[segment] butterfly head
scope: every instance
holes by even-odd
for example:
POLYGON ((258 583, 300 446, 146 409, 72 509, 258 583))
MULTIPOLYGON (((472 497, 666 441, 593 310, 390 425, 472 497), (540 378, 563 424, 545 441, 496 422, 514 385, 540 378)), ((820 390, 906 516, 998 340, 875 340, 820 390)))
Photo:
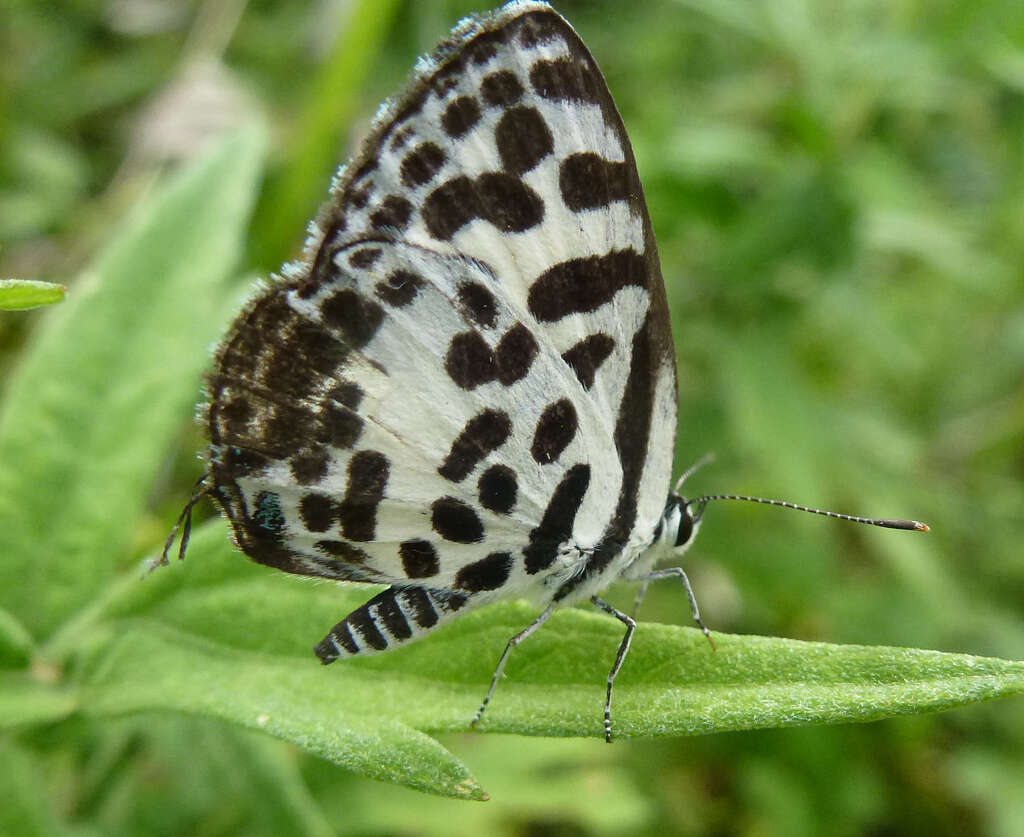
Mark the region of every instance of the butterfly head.
POLYGON ((679 553, 685 552, 689 547, 697 533, 700 525, 700 518, 699 511, 695 514, 690 501, 673 491, 669 494, 663 514, 658 529, 657 540, 663 547, 679 553))

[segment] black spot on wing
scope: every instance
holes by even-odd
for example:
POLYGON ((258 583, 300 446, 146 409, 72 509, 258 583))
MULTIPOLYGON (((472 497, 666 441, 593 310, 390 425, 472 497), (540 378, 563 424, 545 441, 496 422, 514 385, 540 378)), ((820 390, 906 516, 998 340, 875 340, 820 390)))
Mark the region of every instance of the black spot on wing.
POLYGON ((614 201, 626 201, 639 196, 638 182, 632 175, 628 163, 608 160, 593 152, 580 152, 569 156, 560 164, 559 185, 563 200, 570 211, 580 211, 605 207, 614 201))
POLYGON ((484 533, 483 524, 474 510, 468 504, 456 498, 447 496, 434 501, 431 507, 433 529, 446 540, 459 543, 473 543, 481 541, 484 533))
POLYGON ((473 180, 465 175, 447 181, 430 193, 424 202, 422 210, 422 217, 429 233, 438 240, 450 240, 459 229, 482 215, 479 199, 473 180))
POLYGON ((487 104, 493 106, 508 107, 518 102, 525 90, 514 72, 506 70, 501 70, 489 74, 482 80, 480 92, 483 99, 487 104))
POLYGON ((481 385, 497 379, 505 386, 509 386, 526 376, 538 351, 537 341, 523 323, 517 323, 502 336, 493 351, 480 333, 475 331, 462 332, 451 339, 445 361, 445 368, 452 380, 463 389, 471 390, 481 385))
POLYGON ((440 475, 454 482, 458 482, 465 478, 484 458, 505 443, 511 432, 512 423, 506 412, 489 408, 470 419, 454 441, 444 463, 437 469, 440 475))
POLYGON ((373 541, 375 537, 377 508, 383 497, 389 474, 390 466, 387 456, 375 451, 359 451, 349 460, 346 493, 340 505, 338 514, 343 534, 347 539, 358 542, 373 541))
POLYGON ((527 50, 539 45, 549 43, 562 37, 561 27, 565 24, 553 12, 538 12, 523 17, 519 37, 520 44, 527 50))
POLYGON ((477 325, 487 328, 493 328, 497 321, 497 303, 492 293, 483 285, 477 282, 466 281, 459 284, 457 294, 460 309, 466 318, 477 325))
MULTIPOLYGON (((364 551, 344 541, 332 540, 319 540, 313 546, 320 552, 328 556, 340 559, 344 564, 356 566, 365 564, 369 557, 364 551)), ((345 574, 339 577, 346 578, 345 574)))
POLYGON ((593 385, 595 377, 597 371, 611 353, 615 344, 614 339, 603 333, 595 333, 579 341, 563 354, 562 358, 573 370, 584 389, 589 390, 593 385))
POLYGON ((536 61, 531 67, 529 75, 531 85, 536 93, 546 99, 554 101, 568 101, 594 103, 600 101, 600 92, 605 86, 598 72, 584 61, 571 57, 564 57, 556 59, 536 61))
POLYGON ((404 572, 407 577, 416 579, 430 577, 436 575, 439 570, 439 560, 435 549, 429 542, 419 539, 415 539, 402 542, 399 547, 399 553, 402 563, 404 572))
POLYGON ((406 199, 399 196, 389 195, 382 201, 380 206, 370 216, 370 223, 375 229, 392 228, 401 231, 407 227, 413 210, 412 204, 406 199))
POLYGON ((505 41, 505 32, 499 29, 483 32, 474 38, 465 48, 465 54, 467 59, 477 66, 485 65, 497 55, 498 49, 505 41))
POLYGON ((441 118, 442 125, 445 131, 451 138, 456 139, 460 138, 469 132, 479 121, 481 115, 480 108, 475 98, 468 96, 462 96, 449 103, 441 118))
POLYGON ((540 224, 544 215, 544 206, 542 198, 519 178, 502 172, 488 172, 479 176, 476 181, 485 220, 504 232, 522 232, 540 224))
POLYGON ((335 502, 328 496, 316 493, 310 493, 302 496, 299 505, 300 516, 306 529, 311 532, 324 532, 331 528, 336 518, 337 512, 335 502))
POLYGON ((528 328, 521 323, 517 323, 504 334, 495 349, 495 357, 498 379, 504 386, 508 386, 522 379, 528 372, 539 350, 536 340, 528 328))
POLYGON ((436 589, 428 591, 432 600, 435 604, 435 606, 446 612, 455 612, 461 609, 469 600, 467 595, 453 590, 436 589))
POLYGON ((578 426, 578 416, 572 403, 567 397, 551 404, 545 409, 537 423, 531 448, 531 456, 538 464, 548 464, 556 461, 568 446, 574 437, 578 426))
POLYGON ((495 378, 494 354, 485 340, 477 331, 456 334, 451 340, 445 361, 445 368, 451 379, 461 388, 471 390, 495 378))
POLYGON ((403 182, 408 188, 416 188, 429 182, 443 165, 446 159, 443 150, 432 142, 424 142, 418 146, 404 157, 400 167, 400 175, 403 182))
POLYGON ((366 206, 374 189, 374 183, 366 183, 358 187, 353 183, 346 188, 341 198, 340 203, 343 208, 363 209, 366 206))
POLYGON ((464 75, 463 60, 458 54, 448 60, 434 75, 429 82, 438 99, 443 101, 450 93, 458 87, 460 78, 464 75))
POLYGON ((481 506, 496 513, 507 514, 513 509, 516 503, 518 490, 516 474, 510 467, 500 464, 490 466, 484 471, 478 482, 479 499, 481 506))
POLYGON ((485 220, 504 232, 521 232, 536 226, 543 220, 544 206, 542 198, 519 178, 504 172, 487 172, 474 179, 462 176, 446 181, 428 195, 422 209, 422 217, 429 233, 438 240, 448 241, 465 225, 478 218, 485 220))
POLYGON ((524 550, 526 573, 535 574, 551 566, 556 559, 559 546, 571 538, 575 519, 589 485, 591 473, 589 465, 577 464, 567 471, 553 493, 540 523, 530 534, 528 546, 524 550))
POLYGON ((347 344, 355 348, 362 348, 373 338, 382 321, 384 313, 380 305, 364 297, 352 288, 346 288, 336 292, 322 303, 320 310, 325 325, 339 332, 347 344))
POLYGON ((374 289, 376 296, 391 307, 403 307, 411 303, 425 283, 421 277, 407 270, 400 269, 389 274, 387 278, 377 283, 374 289))
POLYGON ((269 407, 250 442, 258 449, 272 451, 283 456, 292 451, 302 448, 319 430, 317 415, 305 406, 298 406, 291 404, 275 404, 269 407))
POLYGON ((296 482, 301 485, 307 485, 319 482, 326 476, 330 457, 326 449, 318 445, 297 452, 289 461, 289 465, 291 473, 296 482))
POLYGON ((532 107, 516 107, 508 110, 503 114, 495 129, 495 142, 504 170, 513 174, 522 174, 533 169, 547 156, 553 152, 554 142, 550 129, 539 111, 532 107))
POLYGON ((531 313, 541 322, 555 322, 570 314, 594 311, 611 300, 620 289, 629 286, 646 287, 650 280, 646 261, 643 255, 632 249, 612 250, 605 255, 576 258, 559 263, 546 271, 531 286, 528 296, 528 306, 531 313))
POLYGON ((332 400, 343 406, 353 410, 357 410, 362 400, 364 394, 360 386, 353 382, 346 381, 338 384, 328 391, 327 398, 332 400))
POLYGON ((348 260, 350 265, 354 268, 361 269, 366 269, 372 267, 382 254, 381 248, 377 247, 364 247, 355 250, 350 255, 348 260))
POLYGON ((410 127, 406 126, 395 132, 392 138, 389 146, 392 151, 400 151, 415 133, 410 127))
POLYGON ((245 500, 236 486, 225 486, 223 492, 215 495, 231 520, 239 546, 255 561, 287 571, 295 572, 298 563, 295 557, 286 547, 286 521, 279 497, 275 492, 262 491, 255 497, 250 508, 246 508, 245 500))
POLYGON ((315 441, 344 449, 351 449, 356 443, 361 435, 364 423, 363 419, 354 411, 346 407, 329 403, 325 403, 320 410, 315 435, 315 441))
POLYGON ((510 575, 513 564, 513 558, 511 554, 506 552, 490 553, 483 559, 466 565, 459 569, 454 580, 454 587, 473 593, 498 589, 504 585, 510 575))
POLYGON ((283 537, 286 523, 279 496, 273 492, 263 491, 256 496, 252 517, 253 525, 273 539, 279 539, 283 537))

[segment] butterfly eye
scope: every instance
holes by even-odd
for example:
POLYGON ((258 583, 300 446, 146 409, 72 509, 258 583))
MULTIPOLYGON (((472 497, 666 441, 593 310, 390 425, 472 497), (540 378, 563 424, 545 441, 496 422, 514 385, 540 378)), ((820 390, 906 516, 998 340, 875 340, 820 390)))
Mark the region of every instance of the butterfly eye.
POLYGON ((690 541, 694 534, 695 522, 687 504, 682 503, 679 510, 680 515, 679 524, 676 537, 675 546, 680 547, 686 544, 690 541))

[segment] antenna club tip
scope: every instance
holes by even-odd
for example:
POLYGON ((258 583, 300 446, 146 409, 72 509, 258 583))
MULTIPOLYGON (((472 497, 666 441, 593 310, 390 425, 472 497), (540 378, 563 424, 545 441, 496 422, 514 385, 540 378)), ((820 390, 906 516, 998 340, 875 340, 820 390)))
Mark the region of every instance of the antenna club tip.
POLYGON ((877 521, 878 525, 888 528, 912 531, 929 532, 930 528, 927 524, 914 520, 891 520, 887 519, 877 521))

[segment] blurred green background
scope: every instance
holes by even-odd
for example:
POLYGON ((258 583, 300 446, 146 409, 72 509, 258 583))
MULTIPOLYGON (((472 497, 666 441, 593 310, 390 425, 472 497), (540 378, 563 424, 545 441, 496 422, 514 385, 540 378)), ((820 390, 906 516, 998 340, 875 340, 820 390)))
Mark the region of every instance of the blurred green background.
MULTIPOLYGON (((1024 8, 1014 1, 654 0, 625 4, 610 1, 558 3, 597 56, 632 137, 658 239, 673 316, 680 375, 679 471, 710 450, 717 458, 687 489, 759 493, 865 515, 915 517, 933 525, 929 537, 877 531, 760 507, 712 506, 686 565, 711 630, 1024 657, 1024 8)), ((76 275, 161 174, 188 161, 226 129, 261 117, 272 126, 272 155, 252 226, 245 268, 264 275, 295 255, 336 165, 350 154, 381 99, 399 89, 413 62, 463 15, 482 8, 470 2, 166 0, 9 1, 0 38, 0 275, 73 282, 76 275)), ((546 741, 470 735, 446 738, 493 796, 487 805, 438 799, 360 779, 313 757, 294 752, 310 798, 331 827, 344 834, 1024 834, 1024 713, 1014 701, 864 725, 767 731, 651 741, 546 741)), ((288 746, 210 722, 154 718, 118 731, 82 730, 43 781, 59 819, 79 834, 280 834, 303 820, 277 809, 236 768, 237 760, 288 746)), ((199 472, 200 434, 183 414, 181 438, 138 535, 136 557, 152 552, 199 472)), ((0 375, 13 368, 37 315, 0 316, 0 375)), ((688 624, 683 596, 669 585, 651 591, 641 618, 688 624)), ((632 590, 612 591, 611 601, 628 606, 632 590)))

